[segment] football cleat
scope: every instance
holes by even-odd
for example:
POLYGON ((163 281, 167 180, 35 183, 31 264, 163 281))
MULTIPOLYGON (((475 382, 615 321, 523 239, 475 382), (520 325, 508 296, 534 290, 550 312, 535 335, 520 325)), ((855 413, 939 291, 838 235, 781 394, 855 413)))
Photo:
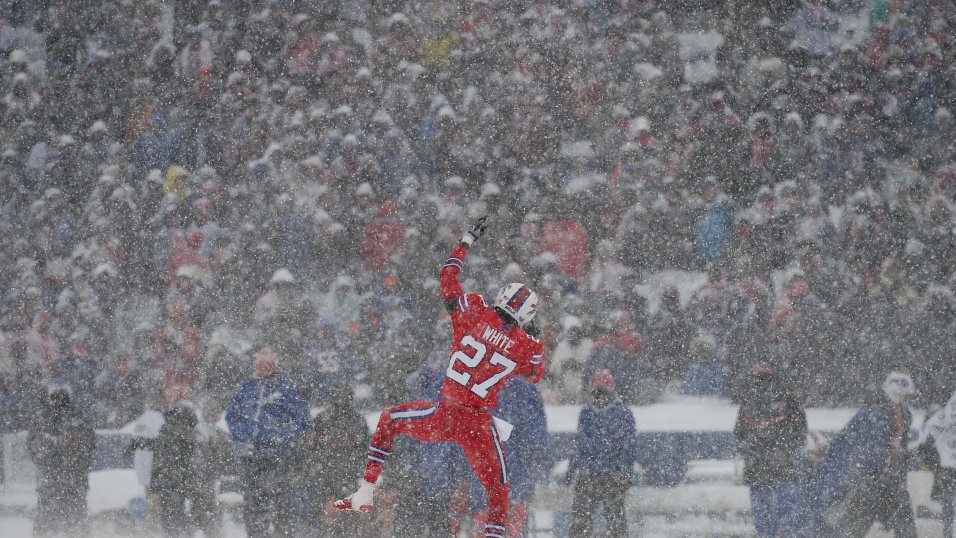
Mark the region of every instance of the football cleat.
POLYGON ((368 513, 373 511, 374 507, 373 500, 375 486, 368 482, 363 481, 358 490, 349 497, 334 502, 334 507, 339 511, 368 513))

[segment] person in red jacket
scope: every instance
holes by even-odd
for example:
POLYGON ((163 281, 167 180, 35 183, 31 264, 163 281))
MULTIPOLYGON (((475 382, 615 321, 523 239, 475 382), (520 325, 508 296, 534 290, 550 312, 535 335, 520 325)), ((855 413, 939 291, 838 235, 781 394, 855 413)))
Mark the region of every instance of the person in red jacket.
POLYGON ((589 248, 586 230, 580 221, 572 219, 548 221, 542 226, 539 237, 539 245, 542 252, 552 252, 557 257, 562 270, 571 277, 580 280, 584 278, 588 270, 589 248))
POLYGON ((470 247, 486 231, 486 217, 482 217, 451 252, 440 273, 440 283, 445 306, 452 319, 453 337, 450 359, 439 398, 433 401, 418 401, 397 406, 383 411, 369 448, 364 479, 356 493, 334 504, 339 510, 367 512, 373 510, 373 494, 384 463, 390 456, 396 436, 403 435, 425 442, 456 442, 461 446, 470 464, 487 492, 489 501, 488 518, 483 532, 486 538, 504 538, 508 515, 509 490, 503 443, 510 432, 510 425, 494 416, 499 392, 510 378, 521 374, 536 384, 543 374, 543 345, 533 335, 538 334, 533 322, 538 308, 538 297, 528 286, 514 282, 501 288, 490 307, 478 293, 464 293, 458 278, 470 247))
POLYGON ((393 256, 399 252, 404 244, 404 239, 406 226, 399 220, 398 207, 394 202, 387 202, 381 205, 374 219, 365 227, 360 252, 369 269, 375 271, 382 271, 387 268, 393 256))

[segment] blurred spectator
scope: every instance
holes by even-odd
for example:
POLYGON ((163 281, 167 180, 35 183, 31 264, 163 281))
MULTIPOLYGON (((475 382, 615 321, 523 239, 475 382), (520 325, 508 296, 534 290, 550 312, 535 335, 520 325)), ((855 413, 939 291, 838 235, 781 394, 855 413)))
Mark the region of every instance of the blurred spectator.
POLYGON ((174 537, 191 535, 195 530, 201 530, 207 535, 214 535, 216 528, 215 519, 216 513, 213 478, 208 474, 209 468, 202 460, 210 458, 207 450, 200 445, 208 442, 208 432, 201 431, 198 415, 190 401, 177 401, 163 413, 163 423, 156 438, 134 437, 127 449, 127 454, 137 449, 152 451, 153 455, 149 491, 157 496, 159 521, 166 536, 174 537))
POLYGON ((298 464, 292 457, 296 452, 292 449, 308 426, 308 409, 298 390, 285 374, 277 370, 277 355, 266 347, 257 352, 254 365, 256 377, 243 383, 235 394, 225 414, 231 437, 240 459, 244 499, 243 520, 249 537, 261 538, 269 535, 270 521, 278 536, 295 536, 301 524, 294 510, 297 504, 292 486, 293 474, 298 464))
MULTIPOLYGON (((333 500, 349 493, 361 477, 357 472, 363 460, 361 450, 367 446, 369 438, 368 427, 363 416, 356 410, 351 386, 343 382, 332 387, 330 396, 322 410, 312 421, 304 442, 304 467, 308 476, 307 482, 311 504, 317 509, 312 518, 312 527, 323 536, 329 535, 337 525, 325 519, 325 509, 333 500)), ((349 521, 339 521, 338 525, 346 528, 338 529, 342 535, 348 534, 349 521)))
POLYGON ((82 335, 74 334, 69 339, 69 351, 51 364, 51 378, 69 386, 71 390, 71 404, 80 408, 91 419, 94 411, 96 379, 99 375, 102 367, 99 362, 88 354, 85 339, 82 335))
POLYGON ((63 384, 52 384, 48 389, 48 397, 29 428, 28 448, 38 471, 37 500, 37 512, 35 518, 35 532, 41 536, 65 533, 87 534, 87 494, 89 487, 89 473, 92 469, 95 444, 93 425, 89 415, 74 403, 69 385, 63 384))
POLYGON ((939 409, 925 421, 918 439, 910 444, 910 449, 915 449, 922 462, 933 472, 934 477, 931 497, 941 503, 943 510, 943 536, 953 536, 954 507, 956 503, 956 393, 954 393, 947 405, 939 409))
POLYGON ((256 301, 253 318, 259 331, 261 341, 283 358, 283 370, 302 392, 309 386, 308 350, 312 336, 315 331, 315 316, 314 309, 310 302, 302 296, 292 273, 288 269, 282 268, 275 271, 269 281, 269 290, 256 301))
POLYGON ((679 388, 681 394, 701 396, 721 396, 725 394, 725 388, 723 350, 718 350, 715 337, 708 334, 699 334, 688 346, 688 368, 679 388))
POLYGON ((142 414, 145 408, 143 378, 138 368, 129 357, 119 357, 114 365, 104 372, 96 381, 97 405, 96 404, 95 422, 98 427, 120 428, 133 421, 142 414))
POLYGON ((630 488, 637 454, 635 421, 630 411, 616 395, 614 379, 608 370, 598 370, 589 378, 588 385, 592 400, 582 408, 578 421, 578 431, 575 441, 575 446, 567 477, 568 483, 574 483, 574 498, 572 506, 572 521, 570 534, 574 536, 590 536, 595 512, 602 506, 609 536, 624 537, 629 535, 625 510, 625 494, 630 488))
POLYGON ((180 75, 187 84, 195 82, 199 76, 205 76, 212 71, 214 62, 213 53, 210 42, 203 35, 203 28, 191 25, 186 27, 186 42, 181 49, 178 68, 180 75))
POLYGON ((398 206, 390 201, 380 206, 375 216, 365 228, 361 241, 361 251, 366 264, 367 270, 374 272, 381 271, 388 267, 393 256, 401 250, 405 237, 405 225, 400 223, 398 212, 398 206))
POLYGON ((797 473, 795 467, 797 453, 807 438, 806 416, 794 393, 766 362, 757 362, 751 372, 751 377, 742 399, 734 430, 738 452, 744 458, 744 480, 750 487, 750 497, 757 535, 770 537, 795 534, 799 528, 797 473))
POLYGON ((790 19, 784 29, 793 35, 793 40, 789 46, 791 51, 812 57, 828 55, 831 51, 831 33, 838 23, 834 13, 829 10, 821 0, 804 0, 803 5, 790 19))
POLYGON ((134 148, 134 164, 138 173, 145 175, 147 171, 154 169, 160 170, 163 175, 172 164, 180 165, 185 164, 183 141, 182 137, 179 133, 168 126, 166 115, 161 112, 153 112, 150 118, 148 129, 137 139, 134 148))
POLYGON ((586 362, 591 355, 595 344, 593 339, 589 337, 580 319, 576 316, 569 315, 562 318, 562 333, 558 336, 556 349, 549 355, 549 361, 545 376, 547 400, 552 401, 577 401, 582 400, 585 394, 583 383, 586 362))
POLYGON ((641 336, 637 334, 633 327, 628 313, 618 311, 611 315, 617 329, 597 338, 584 366, 583 373, 584 385, 598 369, 613 372, 618 393, 625 402, 638 402, 646 399, 647 395, 642 393, 644 388, 640 382, 642 374, 643 344, 641 336))
POLYGON ((282 350, 291 374, 327 357, 313 337, 320 324, 335 324, 335 348, 348 348, 345 369, 325 372, 356 384, 358 407, 370 405, 368 370, 393 343, 405 346, 403 372, 417 368, 432 344, 416 330, 441 316, 430 270, 465 213, 492 214, 502 242, 471 275, 478 290, 514 268, 542 294, 542 339, 556 354, 553 386, 541 386, 550 403, 577 403, 582 397, 575 371, 606 312, 626 311, 642 341, 640 374, 645 402, 668 396, 683 380, 711 378, 713 362, 688 360, 694 334, 709 333, 727 370, 725 396, 735 397, 753 359, 767 359, 809 405, 858 406, 865 401, 865 385, 882 377, 886 359, 912 373, 921 391, 916 405, 942 404, 956 387, 942 372, 956 370, 953 287, 955 172, 952 14, 931 2, 726 3, 677 11, 666 3, 571 3, 559 10, 540 2, 523 7, 481 2, 460 11, 439 3, 432 11, 360 0, 316 6, 195 0, 106 2, 9 2, 0 21, 0 170, 7 195, 0 204, 0 321, 10 332, 13 377, 44 386, 81 327, 89 355, 103 364, 96 406, 122 420, 142 403, 113 400, 114 358, 133 351, 146 401, 185 384, 221 408, 239 380, 227 367, 261 338, 282 350), (253 320, 264 285, 281 266, 294 275, 295 303, 305 305, 294 328, 253 320), (143 362, 145 326, 167 347, 143 362), (704 295, 680 285, 684 300, 664 283, 676 277, 697 286, 707 273, 704 295), (563 323, 566 315, 579 319, 585 334, 573 344, 563 323), (233 349, 212 344, 212 335, 232 334, 233 349), (178 303, 185 305, 187 322, 169 314, 178 303))
POLYGON ((649 320, 646 342, 646 378, 661 391, 667 382, 678 379, 683 374, 682 363, 686 355, 686 346, 690 342, 691 330, 690 320, 685 317, 680 306, 679 290, 675 287, 666 287, 662 292, 660 305, 657 311, 649 320))
POLYGON ((587 231, 580 221, 567 209, 562 208, 557 211, 556 220, 546 222, 542 225, 539 237, 541 252, 553 252, 557 258, 561 268, 567 275, 580 280, 588 273, 589 249, 587 231))
POLYGON ((860 409, 847 425, 830 441, 829 448, 817 474, 804 493, 803 501, 808 509, 801 536, 818 536, 833 533, 850 536, 864 535, 875 520, 879 520, 899 538, 912 538, 916 536, 915 521, 909 493, 906 486, 906 474, 908 467, 907 441, 910 427, 910 413, 905 404, 916 394, 913 382, 908 375, 894 372, 887 376, 877 401, 860 409))

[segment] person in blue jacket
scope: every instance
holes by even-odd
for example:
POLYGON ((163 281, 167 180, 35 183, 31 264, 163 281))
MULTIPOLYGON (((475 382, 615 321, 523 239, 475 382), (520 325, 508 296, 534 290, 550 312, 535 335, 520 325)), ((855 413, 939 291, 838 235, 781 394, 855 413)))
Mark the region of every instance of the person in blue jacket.
POLYGON ((820 538, 862 538, 868 532, 874 521, 879 520, 897 538, 916 538, 915 520, 906 483, 908 464, 907 442, 912 417, 905 403, 916 393, 912 379, 906 374, 892 371, 883 384, 883 395, 878 401, 862 407, 844 428, 832 439, 819 471, 806 487, 803 502, 805 514, 802 536, 820 538))
POLYGON ((299 523, 294 511, 297 505, 291 485, 296 462, 294 444, 308 427, 309 415, 307 406, 299 391, 286 375, 277 370, 277 357, 271 349, 264 348, 257 352, 254 363, 257 377, 242 384, 232 399, 225 416, 231 437, 239 452, 244 500, 243 518, 249 538, 269 536, 270 521, 277 536, 294 536, 298 531, 299 523))
MULTIPOLYGON (((548 446, 549 440, 543 399, 536 386, 523 378, 518 377, 510 379, 499 395, 498 417, 510 423, 514 427, 509 439, 504 443, 508 475, 510 508, 506 534, 509 538, 523 536, 528 516, 530 503, 533 499, 536 486, 545 480, 544 451, 542 447, 548 446)), ((472 471, 471 490, 471 507, 487 506, 487 497, 476 475, 472 471)), ((487 519, 480 515, 476 521, 483 521, 487 519)))
POLYGON ((633 468, 637 455, 636 423, 630 410, 615 393, 614 378, 608 370, 596 370, 587 383, 593 400, 582 407, 578 422, 578 429, 568 474, 568 481, 574 483, 574 496, 572 504, 572 520, 570 536, 579 537, 590 537, 593 517, 597 509, 602 506, 608 529, 607 535, 613 537, 626 537, 628 533, 624 502, 626 493, 632 484, 633 468))

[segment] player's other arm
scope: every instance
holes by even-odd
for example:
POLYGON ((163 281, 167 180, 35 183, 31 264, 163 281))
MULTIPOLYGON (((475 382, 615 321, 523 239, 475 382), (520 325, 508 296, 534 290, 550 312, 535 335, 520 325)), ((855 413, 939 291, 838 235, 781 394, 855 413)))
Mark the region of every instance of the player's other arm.
POLYGON ((443 301, 446 309, 450 314, 462 309, 461 299, 464 295, 462 287, 458 278, 469 250, 476 240, 485 233, 487 216, 478 219, 470 230, 463 235, 460 241, 454 248, 440 270, 440 283, 443 301))
POLYGON ((535 339, 533 341, 536 345, 532 348, 531 355, 524 373, 525 377, 532 383, 536 384, 542 377, 544 372, 543 355, 543 347, 540 342, 535 339))

